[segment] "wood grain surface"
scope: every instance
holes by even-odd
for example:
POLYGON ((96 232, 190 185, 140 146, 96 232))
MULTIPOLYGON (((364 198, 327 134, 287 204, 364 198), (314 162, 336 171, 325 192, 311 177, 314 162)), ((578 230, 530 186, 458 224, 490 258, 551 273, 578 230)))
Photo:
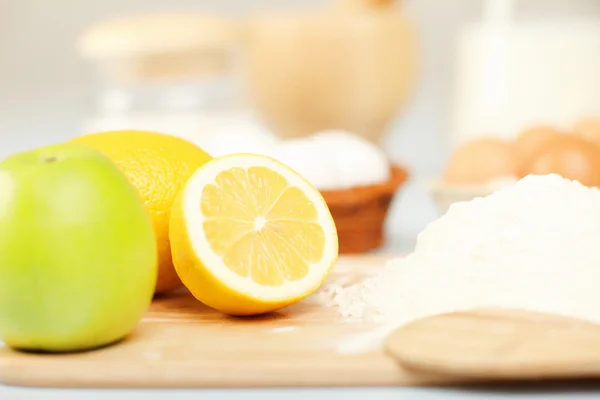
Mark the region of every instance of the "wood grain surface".
POLYGON ((387 351, 404 366, 413 370, 447 375, 467 381, 527 380, 600 378, 600 325, 556 315, 519 310, 503 309, 480 309, 434 316, 417 321, 399 328, 390 334, 384 344, 387 351))
MULTIPOLYGON (((339 346, 343 341, 371 331, 374 327, 363 324, 343 321, 334 311, 324 308, 311 299, 275 313, 256 318, 233 318, 218 313, 202 305, 185 292, 156 299, 135 333, 119 344, 90 352, 60 355, 22 353, 6 348, 0 349, 0 382, 11 385, 55 387, 146 387, 178 387, 182 388, 215 387, 346 386, 417 385, 448 382, 448 378, 409 372, 403 369, 377 345, 374 349, 352 354, 340 353, 339 346)), ((382 267, 387 259, 381 257, 341 257, 330 279, 348 284, 358 280, 382 267)))

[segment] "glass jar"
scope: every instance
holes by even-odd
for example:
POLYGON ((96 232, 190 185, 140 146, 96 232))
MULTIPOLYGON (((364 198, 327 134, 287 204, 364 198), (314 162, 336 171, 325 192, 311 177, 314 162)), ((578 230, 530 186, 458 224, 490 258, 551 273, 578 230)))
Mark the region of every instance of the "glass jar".
POLYGON ((87 31, 80 42, 83 56, 94 61, 98 72, 99 82, 96 113, 84 123, 82 133, 111 130, 136 129, 162 132, 179 136, 203 146, 211 135, 226 125, 252 119, 252 115, 243 103, 237 71, 238 44, 235 23, 222 18, 192 14, 156 14, 105 22, 93 27, 87 31))

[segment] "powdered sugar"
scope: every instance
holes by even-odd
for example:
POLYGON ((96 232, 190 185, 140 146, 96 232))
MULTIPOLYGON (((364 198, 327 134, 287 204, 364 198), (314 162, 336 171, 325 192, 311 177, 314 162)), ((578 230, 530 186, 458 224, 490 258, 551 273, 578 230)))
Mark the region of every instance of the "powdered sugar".
POLYGON ((486 197, 452 205, 447 213, 432 223, 419 235, 415 251, 406 258, 394 260, 384 271, 350 287, 326 286, 322 293, 327 305, 334 307, 345 317, 381 322, 389 326, 397 326, 425 316, 485 306, 514 307, 562 314, 600 322, 600 191, 554 175, 529 176, 486 197))

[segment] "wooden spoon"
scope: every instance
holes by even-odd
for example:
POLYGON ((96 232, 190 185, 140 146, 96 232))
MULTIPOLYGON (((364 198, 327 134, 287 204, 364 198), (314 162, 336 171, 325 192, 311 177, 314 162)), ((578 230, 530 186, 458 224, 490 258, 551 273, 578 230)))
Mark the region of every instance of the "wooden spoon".
POLYGON ((413 322, 397 329, 388 336, 385 343, 386 351, 408 369, 456 377, 468 381, 564 379, 600 378, 600 325, 558 315, 511 309, 479 309, 475 310, 438 315, 413 322))

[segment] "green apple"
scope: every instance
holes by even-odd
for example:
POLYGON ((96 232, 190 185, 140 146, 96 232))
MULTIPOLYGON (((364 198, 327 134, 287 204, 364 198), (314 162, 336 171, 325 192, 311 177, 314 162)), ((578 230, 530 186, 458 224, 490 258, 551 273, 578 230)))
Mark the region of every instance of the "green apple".
POLYGON ((137 192, 114 163, 96 150, 79 144, 68 143, 55 145, 11 156, 0 162, 0 339, 13 348, 34 351, 56 352, 86 350, 110 344, 123 338, 133 331, 151 302, 158 272, 157 250, 150 219, 137 192))

